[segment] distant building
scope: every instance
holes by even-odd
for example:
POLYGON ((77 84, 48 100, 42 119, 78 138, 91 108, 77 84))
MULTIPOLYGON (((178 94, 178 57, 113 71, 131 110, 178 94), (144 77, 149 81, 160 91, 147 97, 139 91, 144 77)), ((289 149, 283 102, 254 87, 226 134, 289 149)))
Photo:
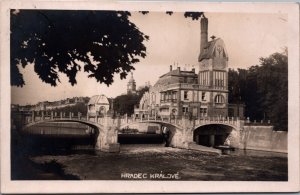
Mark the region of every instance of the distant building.
MULTIPOLYGON (((194 118, 211 116, 218 117, 228 117, 228 54, 224 42, 220 37, 216 39, 213 35, 211 41, 208 41, 208 22, 207 18, 201 18, 201 32, 200 53, 198 58, 199 66, 199 71, 197 75, 194 68, 191 71, 181 70, 179 66, 177 69, 173 70, 171 65, 169 72, 159 77, 159 78, 155 85, 149 89, 149 93, 145 93, 141 100, 139 105, 135 109, 135 113, 136 117, 143 115, 144 116, 150 115, 171 116, 175 117, 187 115, 194 118)), ((230 115, 235 116, 244 116, 244 109, 243 105, 236 105, 230 104, 230 115)))
POLYGON ((127 94, 136 94, 137 92, 136 87, 136 83, 133 77, 133 73, 131 73, 131 77, 127 85, 127 94))
POLYGON ((88 105, 88 115, 90 116, 94 116, 96 115, 101 116, 106 115, 111 108, 112 102, 112 100, 108 98, 104 95, 94 95, 96 96, 92 96, 89 101, 87 107, 88 105))

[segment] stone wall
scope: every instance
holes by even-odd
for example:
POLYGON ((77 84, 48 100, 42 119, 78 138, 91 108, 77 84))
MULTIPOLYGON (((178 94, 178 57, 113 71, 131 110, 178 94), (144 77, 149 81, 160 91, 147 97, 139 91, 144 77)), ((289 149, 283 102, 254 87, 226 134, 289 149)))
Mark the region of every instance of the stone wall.
POLYGON ((241 139, 240 148, 245 149, 249 149, 267 151, 278 152, 287 153, 287 137, 288 133, 283 131, 273 131, 273 126, 244 126, 244 130, 241 133, 241 139))

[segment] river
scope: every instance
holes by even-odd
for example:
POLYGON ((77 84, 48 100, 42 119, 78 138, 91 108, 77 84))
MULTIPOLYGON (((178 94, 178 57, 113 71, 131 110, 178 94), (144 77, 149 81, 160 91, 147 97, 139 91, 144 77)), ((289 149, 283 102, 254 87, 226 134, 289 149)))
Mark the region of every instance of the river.
MULTIPOLYGON (((69 138, 56 138, 54 142, 52 138, 44 138, 47 147, 52 148, 37 150, 37 145, 31 145, 31 148, 18 144, 13 147, 12 152, 12 179, 15 180, 112 180, 189 180, 212 181, 288 181, 288 162, 286 154, 268 152, 237 150, 228 155, 219 155, 197 151, 167 147, 161 142, 161 138, 157 135, 139 135, 135 136, 120 137, 121 147, 120 153, 106 153, 94 150, 88 147, 82 150, 76 149, 62 145, 57 146, 57 140, 65 143, 69 143, 69 138), (143 144, 138 140, 142 140, 143 144)), ((85 143, 90 137, 76 139, 82 139, 80 143, 85 143)))

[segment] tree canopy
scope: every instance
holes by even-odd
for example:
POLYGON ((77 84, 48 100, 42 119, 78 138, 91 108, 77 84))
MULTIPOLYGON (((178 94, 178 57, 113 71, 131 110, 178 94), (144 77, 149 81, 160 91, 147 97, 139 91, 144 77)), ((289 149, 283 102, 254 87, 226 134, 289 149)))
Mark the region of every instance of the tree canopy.
POLYGON ((12 11, 11 18, 11 63, 12 71, 11 79, 12 85, 23 86, 25 83, 16 65, 21 64, 23 68, 29 63, 34 63, 34 70, 39 76, 41 80, 56 87, 59 77, 58 72, 68 75, 69 81, 72 85, 76 84, 76 73, 81 70, 81 63, 83 63, 84 71, 89 73, 88 77, 95 78, 98 82, 102 82, 106 84, 112 84, 114 73, 120 73, 120 78, 125 78, 128 72, 134 69, 133 64, 139 62, 139 57, 146 57, 146 48, 143 43, 144 40, 148 40, 149 37, 139 31, 135 24, 129 21, 130 12, 120 11, 83 11, 74 10, 70 11, 62 10, 22 10, 17 13, 12 11))
MULTIPOLYGON (((140 58, 145 58, 146 54, 146 49, 144 42, 150 38, 139 30, 137 26, 129 20, 131 13, 126 11, 110 11, 76 10, 11 10, 11 85, 16 86, 22 86, 26 83, 19 69, 20 66, 24 68, 29 64, 34 63, 34 70, 42 81, 51 85, 56 86, 60 80, 59 73, 65 74, 72 86, 77 83, 76 76, 79 71, 83 70, 88 73, 88 77, 93 78, 99 83, 112 84, 115 74, 119 74, 120 78, 124 79, 130 71, 134 70, 134 64, 140 61, 140 58)), ((184 16, 194 19, 199 19, 203 13, 201 12, 186 12, 184 16)), ((147 14, 149 11, 141 11, 142 14, 147 14)), ((173 11, 166 14, 172 15, 173 11)))
POLYGON ((134 112, 134 106, 139 104, 140 101, 145 92, 149 91, 149 87, 146 86, 138 90, 136 94, 126 94, 118 96, 114 99, 114 105, 113 107, 115 112, 121 115, 128 114, 129 116, 133 114, 134 112))
POLYGON ((285 53, 275 53, 265 58, 260 58, 260 65, 251 66, 248 70, 240 69, 236 70, 229 70, 229 103, 236 103, 245 102, 246 108, 246 116, 253 120, 271 120, 276 130, 288 130, 288 59, 286 51, 285 53))

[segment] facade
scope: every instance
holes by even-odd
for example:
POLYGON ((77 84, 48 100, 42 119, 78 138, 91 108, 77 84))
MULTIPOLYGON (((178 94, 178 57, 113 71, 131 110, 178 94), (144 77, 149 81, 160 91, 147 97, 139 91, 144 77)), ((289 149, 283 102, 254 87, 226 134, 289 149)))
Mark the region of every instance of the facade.
POLYGON ((102 116, 107 114, 107 113, 110 109, 110 100, 104 95, 94 95, 96 96, 92 96, 89 101, 87 107, 88 105, 88 110, 87 114, 90 116, 102 116))
MULTIPOLYGON (((135 117, 146 116, 153 116, 157 115, 162 117, 166 116, 175 117, 187 116, 192 118, 207 117, 228 117, 228 55, 224 41, 220 38, 211 37, 212 39, 208 42, 208 21, 205 17, 201 19, 201 32, 200 53, 198 59, 199 67, 199 71, 197 74, 194 68, 190 71, 182 70, 178 66, 174 71, 170 65, 170 71, 160 77, 154 86, 150 88, 148 93, 145 93, 141 100, 139 106, 135 110, 135 117)), ((234 116, 243 116, 243 107, 236 109, 235 105, 231 105, 231 109, 234 116)))

